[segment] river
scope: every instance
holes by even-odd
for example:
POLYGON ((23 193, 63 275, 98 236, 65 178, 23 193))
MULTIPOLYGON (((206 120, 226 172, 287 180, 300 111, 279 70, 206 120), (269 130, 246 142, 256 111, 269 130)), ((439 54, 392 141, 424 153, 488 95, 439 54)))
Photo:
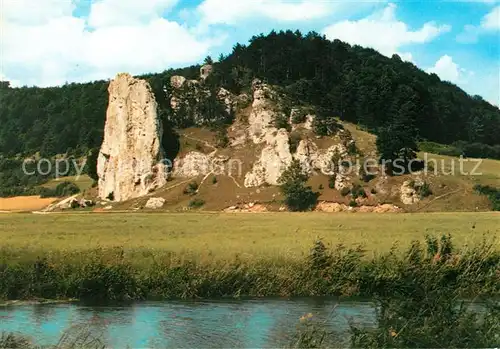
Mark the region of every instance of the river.
POLYGON ((375 320, 375 312, 373 302, 341 301, 329 298, 302 298, 296 299, 252 299, 248 300, 148 302, 117 306, 91 306, 79 304, 27 305, 0 307, 0 332, 12 332, 31 337, 37 345, 54 345, 65 331, 71 336, 87 325, 94 337, 99 337, 108 347, 157 348, 186 348, 201 347, 206 348, 235 347, 242 348, 283 347, 289 343, 303 314, 313 313, 315 321, 327 321, 328 326, 346 339, 350 321, 364 327, 372 325, 375 320))

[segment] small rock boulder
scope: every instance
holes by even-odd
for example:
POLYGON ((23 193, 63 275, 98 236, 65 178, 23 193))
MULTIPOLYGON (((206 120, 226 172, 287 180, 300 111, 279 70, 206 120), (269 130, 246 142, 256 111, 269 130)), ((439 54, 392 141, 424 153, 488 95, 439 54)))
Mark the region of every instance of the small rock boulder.
POLYGON ((163 198, 150 198, 147 202, 145 206, 145 208, 150 209, 157 209, 162 208, 165 203, 166 200, 163 198))
POLYGON ((95 206, 95 202, 93 200, 89 200, 82 198, 79 202, 79 206, 83 208, 90 207, 91 207, 95 206))

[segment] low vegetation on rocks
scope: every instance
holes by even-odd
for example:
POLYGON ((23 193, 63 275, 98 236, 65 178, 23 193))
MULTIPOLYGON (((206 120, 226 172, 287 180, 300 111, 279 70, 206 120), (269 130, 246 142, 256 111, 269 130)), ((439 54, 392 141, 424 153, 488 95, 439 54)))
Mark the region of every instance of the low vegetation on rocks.
POLYGON ((494 188, 490 186, 476 185, 474 188, 477 193, 487 196, 491 203, 491 208, 495 211, 500 211, 500 189, 494 188))
POLYGON ((80 192, 80 188, 75 184, 72 182, 66 181, 59 184, 54 188, 41 187, 40 191, 40 195, 42 198, 53 197, 64 197, 71 196, 80 192))

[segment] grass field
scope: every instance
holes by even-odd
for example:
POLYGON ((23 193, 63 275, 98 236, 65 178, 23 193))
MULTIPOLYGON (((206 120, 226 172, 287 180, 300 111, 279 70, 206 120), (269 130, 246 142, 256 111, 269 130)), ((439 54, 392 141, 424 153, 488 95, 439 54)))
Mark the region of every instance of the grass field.
POLYGON ((342 243, 350 247, 361 243, 369 256, 386 252, 397 242, 405 250, 413 239, 423 241, 426 235, 452 234, 454 243, 459 247, 465 244, 472 245, 486 237, 493 240, 496 247, 500 251, 500 213, 436 213, 414 214, 357 214, 342 213, 334 214, 312 213, 222 214, 213 213, 147 214, 121 213, 83 214, 43 215, 13 214, 0 215, 0 247, 38 251, 78 251, 96 248, 124 247, 127 251, 158 250, 209 259, 232 259, 236 254, 243 258, 302 258, 309 250, 315 240, 319 237, 332 246, 342 243))

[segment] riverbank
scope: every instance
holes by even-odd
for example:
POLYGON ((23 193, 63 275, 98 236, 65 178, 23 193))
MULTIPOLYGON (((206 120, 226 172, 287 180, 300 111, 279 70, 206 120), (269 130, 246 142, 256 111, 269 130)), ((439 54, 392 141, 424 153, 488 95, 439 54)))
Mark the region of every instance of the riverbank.
POLYGON ((242 259, 237 256, 223 260, 206 255, 201 259, 191 259, 185 255, 149 249, 128 250, 121 248, 63 252, 54 251, 28 256, 23 249, 4 248, 0 250, 0 299, 11 300, 28 300, 36 298, 55 299, 78 299, 86 301, 111 301, 219 298, 229 297, 302 296, 355 296, 364 297, 400 295, 410 288, 433 287, 447 287, 465 296, 498 296, 500 288, 499 278, 500 252, 486 243, 460 249, 454 248, 453 243, 447 236, 437 239, 429 238, 425 244, 414 242, 409 248, 391 251, 381 255, 367 255, 362 248, 329 247, 318 240, 308 254, 300 258, 288 259, 284 256, 269 258, 242 259))

